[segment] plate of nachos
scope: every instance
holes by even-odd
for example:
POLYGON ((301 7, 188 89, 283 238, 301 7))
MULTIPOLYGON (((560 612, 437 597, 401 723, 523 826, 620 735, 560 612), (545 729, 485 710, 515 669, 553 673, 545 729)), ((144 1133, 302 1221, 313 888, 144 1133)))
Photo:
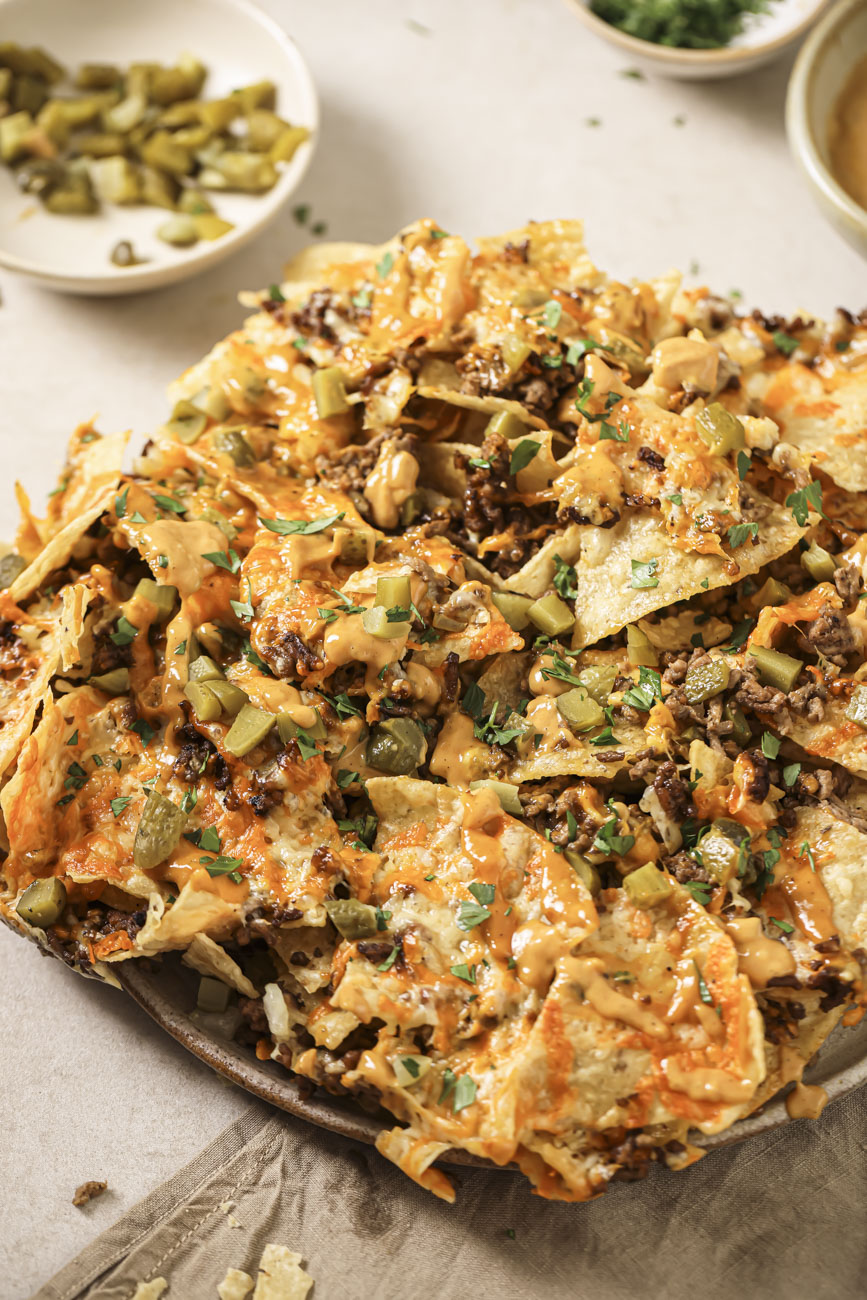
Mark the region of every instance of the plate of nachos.
POLYGON ((420 1185, 451 1201, 450 1159, 519 1167, 542 1196, 580 1202, 658 1162, 684 1169, 709 1146, 781 1121, 780 1090, 790 1084, 789 1114, 818 1114, 823 1097, 800 1076, 829 1038, 823 1082, 832 1096, 862 1080, 867 882, 867 633, 863 597, 867 544, 867 320, 842 312, 830 323, 735 314, 731 303, 672 275, 626 285, 593 266, 578 221, 542 222, 470 245, 425 219, 383 245, 319 244, 293 260, 280 283, 242 299, 254 314, 172 386, 170 417, 132 460, 125 436, 79 427, 44 518, 18 488, 22 517, 14 547, 0 562, 2 918, 81 973, 123 985, 190 1048, 238 1081, 320 1123, 367 1138, 420 1185))

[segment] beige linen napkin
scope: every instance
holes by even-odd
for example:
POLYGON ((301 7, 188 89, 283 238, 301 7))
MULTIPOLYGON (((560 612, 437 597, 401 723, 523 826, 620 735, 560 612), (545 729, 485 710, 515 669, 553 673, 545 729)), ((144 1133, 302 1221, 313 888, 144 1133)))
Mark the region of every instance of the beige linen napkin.
POLYGON ((209 1145, 199 1157, 136 1207, 55 1276, 32 1300, 130 1300, 139 1281, 161 1276, 170 1284, 164 1300, 216 1300, 216 1288, 230 1266, 254 1274, 265 1243, 281 1243, 300 1253, 315 1282, 312 1300, 690 1300, 860 1300, 867 1295, 867 1093, 866 1088, 830 1106, 818 1122, 799 1121, 770 1134, 710 1154, 684 1174, 654 1170, 644 1183, 615 1185, 603 1198, 583 1206, 547 1203, 532 1195, 522 1177, 503 1171, 454 1170, 461 1184, 456 1205, 448 1206, 423 1192, 371 1150, 256 1104, 209 1145))

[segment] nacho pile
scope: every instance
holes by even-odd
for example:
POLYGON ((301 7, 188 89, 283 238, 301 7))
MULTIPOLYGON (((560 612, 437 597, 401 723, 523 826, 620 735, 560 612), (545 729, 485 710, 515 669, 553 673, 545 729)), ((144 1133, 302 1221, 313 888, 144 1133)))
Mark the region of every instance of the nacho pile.
POLYGON ((317 245, 288 266, 284 283, 247 299, 256 313, 173 386, 171 416, 127 472, 122 439, 79 428, 45 518, 34 515, 24 493, 16 548, 0 562, 0 739, 3 917, 83 973, 111 979, 117 963, 177 951, 201 977, 195 1018, 330 1091, 391 1114, 377 1145, 412 1178, 448 1201, 455 1191, 436 1159, 453 1147, 522 1169, 543 1197, 582 1201, 658 1162, 681 1169, 699 1157, 694 1134, 718 1134, 794 1080, 836 1024, 861 1016, 867 941, 867 516, 867 318, 766 320, 671 277, 623 285, 592 266, 577 222, 540 223, 470 247, 426 220, 382 247, 317 245))

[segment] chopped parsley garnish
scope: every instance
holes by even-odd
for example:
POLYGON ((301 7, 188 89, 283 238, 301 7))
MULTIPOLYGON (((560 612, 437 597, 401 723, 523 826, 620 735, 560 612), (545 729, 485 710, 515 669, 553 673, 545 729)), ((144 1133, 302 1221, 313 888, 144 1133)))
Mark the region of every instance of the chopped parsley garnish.
POLYGON ((202 557, 209 561, 216 566, 234 574, 238 572, 240 568, 240 560, 236 552, 231 548, 227 554, 223 552, 202 553, 202 557))
POLYGON ((543 321, 547 329, 552 330, 556 329, 560 322, 562 315, 562 307, 561 303, 553 299, 549 299, 544 305, 542 312, 543 321))
POLYGON ((338 769, 336 776, 336 782, 339 789, 345 789, 359 781, 359 775, 357 771, 346 769, 338 769))
POLYGON ((269 677, 274 675, 269 667, 253 648, 249 639, 247 637, 242 643, 241 651, 246 660, 269 677))
POLYGON ((67 776, 64 782, 64 788, 68 789, 72 788, 78 790, 82 788, 86 783, 88 779, 88 774, 77 762, 73 762, 67 770, 67 776))
POLYGON ((562 559, 559 554, 555 554, 554 558, 555 564, 555 571, 553 579, 553 584, 558 594, 564 599, 575 599, 578 595, 576 568, 562 559))
POLYGON ((635 843, 635 838, 632 834, 622 835, 617 834, 617 828, 619 824, 619 818, 615 815, 598 830, 593 842, 593 848, 603 853, 621 856, 629 852, 635 843))
POLYGON ((286 302, 286 299, 279 285, 275 283, 270 285, 269 290, 269 295, 270 301, 281 303, 286 302))
POLYGON ((110 800, 110 805, 113 816, 116 818, 123 812, 132 800, 130 795, 127 797, 118 797, 110 800))
POLYGON ((710 901, 712 891, 712 887, 709 883, 695 880, 685 881, 685 887, 691 895, 694 900, 704 906, 707 906, 710 901))
POLYGON ((485 694, 476 683, 472 683, 465 692, 462 701, 463 709, 474 721, 474 735, 487 744, 496 744, 503 746, 524 733, 524 728, 502 727, 495 721, 500 702, 495 700, 488 714, 485 694))
POLYGON ((761 739, 761 752, 767 758, 772 760, 777 758, 781 745, 781 740, 769 732, 764 732, 761 739))
POLYGON ((496 890, 494 885, 483 883, 473 882, 468 887, 469 891, 476 899, 479 904, 485 906, 493 902, 495 896, 496 890))
POLYGON ((783 768, 783 780, 787 788, 791 788, 795 783, 801 771, 802 766, 800 762, 795 762, 783 768))
POLYGON ((371 304, 371 295, 370 291, 366 289, 362 289, 352 296, 351 301, 352 305, 362 310, 368 309, 371 304))
POLYGON ((556 369, 562 367, 563 361, 562 356, 542 355, 540 359, 543 365, 547 368, 556 369))
POLYGON ((567 810, 566 816, 567 830, 570 842, 576 838, 578 833, 578 825, 577 820, 572 812, 567 810))
POLYGON ((419 1078, 420 1068, 418 1062, 413 1056, 404 1056, 397 1058, 413 1079, 419 1078))
POLYGON ((394 258, 393 254, 390 250, 385 253, 380 261, 376 265, 376 272, 380 279, 384 279, 390 272, 394 264, 394 258))
POLYGON ((732 525, 727 532, 727 536, 730 546, 734 549, 740 546, 749 538, 756 539, 758 532, 758 522, 751 522, 732 525))
POLYGON ((337 620, 339 616, 338 611, 333 608, 327 607, 317 607, 317 613, 319 617, 329 624, 337 620))
POLYGON ((550 667, 546 665, 541 668, 541 674, 545 680, 555 679, 571 685, 580 687, 585 685, 573 670, 570 661, 556 651, 551 654, 552 663, 550 667))
POLYGON ((135 524, 145 524, 147 521, 143 515, 139 511, 135 511, 131 517, 130 523, 131 522, 135 524))
POLYGON ((599 440, 613 440, 624 443, 629 441, 630 433, 629 424, 625 421, 621 421, 616 427, 603 420, 600 426, 599 440))
POLYGON ((471 457, 468 462, 469 465, 474 468, 481 468, 490 469, 492 466, 492 462, 488 459, 481 457, 471 457))
POLYGON ((309 535, 323 531, 344 518, 344 512, 334 512, 334 513, 319 517, 313 520, 286 520, 278 518, 271 519, 259 517, 260 524, 270 531, 280 535, 309 535))
POLYGON ((476 902, 461 901, 456 925, 466 932, 490 919, 491 913, 488 908, 476 902))
POLYGON ((713 1005, 713 999, 697 963, 694 962, 695 969, 698 983, 699 995, 702 1002, 707 1005, 713 1005))
POLYGON ((807 524, 808 512, 810 507, 824 517, 824 512, 822 508, 822 487, 820 482, 814 480, 806 487, 790 494, 786 497, 785 505, 791 508, 792 514, 797 524, 802 527, 807 524))
POLYGON ((219 853, 221 846, 221 840, 219 835, 215 828, 212 826, 202 830, 197 841, 197 846, 207 852, 219 853))
POLYGON ((682 505, 682 494, 678 492, 669 495, 666 499, 676 505, 682 505))
POLYGON ((222 855, 212 859, 208 858, 200 858, 200 863, 205 866, 209 876, 214 877, 227 875, 232 882, 238 884, 242 883, 242 878, 239 869, 243 864, 243 859, 222 855))
POLYGON ((728 645, 724 648, 726 653, 733 653, 742 647, 747 640, 754 626, 754 620, 747 619, 736 625, 733 631, 732 637, 728 645))
POLYGON ((387 930, 392 914, 391 910, 385 910, 377 906, 375 910, 377 928, 378 932, 387 930))
POLYGON ((656 588, 660 582, 657 573, 659 562, 658 558, 653 558, 647 561, 631 560, 631 588, 636 589, 649 589, 656 588))
POLYGON ((451 974, 460 979, 472 985, 476 984, 476 965, 468 966, 465 962, 450 968, 451 974))
POLYGON ((515 475, 528 466, 540 450, 541 443, 531 439, 522 439, 512 451, 509 471, 511 475, 515 475))
POLYGON ((78 744, 79 734, 78 729, 76 729, 67 741, 66 746, 71 747, 78 744))
POLYGON ((127 620, 125 616, 121 615, 118 620, 117 625, 117 630, 110 635, 110 639, 116 646, 123 647, 130 644, 135 638, 139 630, 127 620))
POLYGON ((157 505, 162 509, 172 513, 182 514, 186 513, 188 507, 173 497, 159 494, 154 494, 153 498, 157 505))
POLYGON ((137 719, 127 730, 135 732, 139 737, 144 748, 147 748, 151 741, 157 733, 155 729, 144 719, 137 719))
POLYGON ((252 621, 255 612, 252 605, 249 600, 245 602, 230 600, 229 604, 240 621, 252 621))
POLYGON ((816 873, 816 864, 814 854, 812 848, 808 842, 805 841, 801 844, 798 857, 802 857, 806 856, 810 864, 812 870, 816 873))
POLYGON ((614 734, 612 728, 609 726, 596 736, 589 738, 589 744, 596 746, 601 746, 620 743, 618 739, 614 734))
POLYGON ((437 240, 449 237, 449 232, 439 229, 435 229, 430 232, 430 237, 437 240))
POLYGON ((362 711, 352 703, 349 696, 346 692, 342 692, 337 695, 332 697, 324 695, 325 700, 334 708, 340 718, 344 718, 352 716, 362 717, 362 711))
POLYGON ((468 1074, 463 1074, 457 1080, 454 1088, 453 1103, 453 1110, 455 1114, 472 1104, 476 1100, 477 1086, 474 1079, 468 1074))
POLYGON ((774 917, 770 918, 771 923, 778 927, 782 931, 787 934, 793 933, 795 927, 786 921, 774 917))
POLYGON ((129 486, 127 486, 122 493, 116 496, 115 501, 115 514, 118 519, 123 518, 126 514, 129 486))
POLYGON ((167 568, 169 563, 168 556, 160 554, 157 561, 159 567, 163 569, 167 568))
POLYGON ((63 796, 56 801, 56 806, 63 807, 69 804, 73 800, 74 796, 72 793, 70 793, 64 796, 63 796))
POLYGON ((799 345, 798 339, 782 331, 777 330, 772 336, 774 344, 778 350, 788 357, 792 355, 799 345))
POLYGON ((566 354, 566 361, 568 365, 575 366, 578 362, 589 351, 598 346, 597 341, 591 338, 587 338, 571 343, 568 348, 566 354))
POLYGON ((639 670, 639 684, 634 686, 624 693, 623 702, 641 711, 649 711, 653 705, 654 700, 662 700, 661 683, 661 676, 656 670, 642 665, 639 670))
POLYGON ((194 787, 190 786, 182 797, 180 805, 182 811, 189 814, 196 806, 198 797, 197 792, 194 787))
POLYGON ((742 482, 752 467, 752 461, 750 456, 744 450, 739 450, 737 457, 737 467, 739 478, 742 482))
POLYGON ((396 944, 382 963, 377 966, 377 970, 384 972, 388 971, 393 967, 399 952, 399 948, 396 944))

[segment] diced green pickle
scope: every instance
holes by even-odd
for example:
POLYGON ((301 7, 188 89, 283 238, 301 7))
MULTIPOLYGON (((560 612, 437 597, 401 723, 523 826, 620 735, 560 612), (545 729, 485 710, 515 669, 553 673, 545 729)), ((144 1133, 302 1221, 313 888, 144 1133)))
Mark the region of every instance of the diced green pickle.
POLYGON ((409 718, 394 718, 378 724, 372 730, 366 749, 366 761, 369 766, 393 775, 406 775, 417 767, 425 751, 424 736, 419 726, 409 718))
POLYGON ((485 430, 485 434, 498 434, 507 441, 513 441, 526 435, 527 427, 514 413, 506 411, 499 411, 491 417, 485 430))
POLYGON ((268 152, 268 157, 271 163, 285 163, 290 161, 299 147, 310 138, 309 128, 298 126, 288 126, 281 132, 268 152))
POLYGON ((276 721, 275 716, 248 704, 240 711, 225 738, 225 748, 236 757, 243 757, 263 741, 271 731, 276 721))
POLYGON ((698 846, 702 865, 719 884, 724 884, 742 872, 748 859, 750 839, 749 832, 739 823, 730 819, 716 819, 709 832, 700 839, 698 846))
POLYGON ((224 713, 233 716, 237 715, 240 711, 249 701, 247 694, 239 687, 225 680, 219 679, 211 679, 206 683, 207 688, 218 700, 224 713))
POLYGON ((96 63, 86 63, 79 66, 75 76, 74 84, 78 89, 87 90, 93 90, 110 89, 117 86, 122 79, 120 70, 114 64, 96 63))
POLYGON ((733 729, 730 736, 740 748, 746 747, 750 742, 752 735, 750 726, 742 710, 735 704, 730 701, 725 705, 724 714, 725 718, 733 724, 733 729))
POLYGON ((629 624, 627 628, 627 655, 630 663, 635 665, 653 667, 657 666, 659 661, 658 652, 642 629, 636 624, 629 624))
POLYGON ((175 247, 187 247, 196 243, 199 237, 193 218, 185 214, 178 214, 164 222, 157 228, 156 235, 162 241, 175 247))
POLYGON ((365 565, 372 556, 375 540, 374 533, 358 528, 341 528, 335 530, 335 536, 338 540, 340 557, 341 562, 353 565, 365 565))
POLYGON ((35 880, 24 890, 16 906, 17 913, 27 924, 43 929, 55 923, 61 915, 66 905, 67 893, 64 883, 57 877, 49 877, 35 880))
POLYGON ((190 680, 201 682, 208 682, 212 680, 223 678, 224 674, 215 661, 207 655, 200 655, 190 662, 189 674, 190 680))
POLYGON ((579 671, 578 676, 590 697, 602 706, 606 706, 619 670, 613 665, 605 664, 603 665, 592 665, 579 671))
POLYGON ((813 580, 817 582, 833 580, 837 564, 834 556, 814 541, 807 550, 802 552, 800 556, 800 564, 813 580))
POLYGON ((532 349, 528 343, 513 334, 508 334, 502 342, 501 349, 504 361, 512 373, 517 372, 531 354, 532 349))
POLYGON ((120 204, 136 204, 141 197, 139 173, 136 165, 121 154, 111 157, 102 157, 95 160, 90 166, 90 172, 97 195, 102 201, 120 204))
POLYGON ((178 598, 178 591, 174 586, 159 584, 151 579, 141 579, 138 583, 134 592, 134 599, 144 599, 155 605, 158 611, 158 621, 163 622, 168 621, 171 615, 178 598))
POLYGON ((113 696, 128 693, 130 685, 129 669, 124 666, 90 678, 90 683, 106 693, 113 696))
POLYGON ((239 430, 224 428, 214 431, 212 440, 215 450, 220 454, 228 455, 238 468, 249 468, 256 464, 255 454, 247 440, 239 430))
POLYGON ((531 604, 527 612, 529 619, 543 634, 553 637, 559 636, 573 627, 575 618, 568 605, 555 594, 551 593, 531 604))
POLYGON ((725 691, 728 687, 730 676, 730 667, 728 661, 720 657, 708 660, 690 669, 687 673, 684 683, 684 690, 688 704, 692 705, 701 704, 725 691))
POLYGON ((477 780, 470 783, 470 790, 489 789, 496 795, 504 811, 515 816, 521 816, 523 811, 518 794, 518 789, 516 785, 491 779, 477 780))
POLYGON ((7 589, 28 566, 23 557, 14 552, 9 552, 0 559, 0 589, 7 589))
POLYGON ((313 393, 319 419, 327 419, 346 412, 350 409, 347 401, 343 373, 339 367, 328 367, 314 372, 312 378, 313 393))
POLYGON ((67 177, 63 183, 46 194, 43 201, 47 210, 60 215, 88 215, 98 211, 99 205, 87 175, 67 173, 67 177))
POLYGON ((136 833, 133 851, 134 864, 141 870, 150 871, 165 860, 176 846, 186 822, 186 814, 166 796, 152 790, 148 794, 136 833))
POLYGON ((492 591, 491 598, 494 605, 500 612, 508 625, 515 631, 523 631, 530 624, 529 611, 534 602, 532 598, 509 592, 492 591))
POLYGON ((202 722, 210 722, 218 720, 222 713, 222 707, 220 701, 211 689, 209 682, 187 681, 184 691, 185 696, 192 706, 197 719, 202 722))
POLYGON ((375 605, 363 611, 362 620, 365 631, 370 635, 378 639, 386 640, 400 638, 408 636, 411 630, 411 623, 407 621, 389 621, 386 607, 375 605))
POLYGON ((397 575, 393 576, 382 576, 377 579, 376 596, 376 605, 389 609, 396 607, 403 609, 409 609, 412 597, 410 579, 408 575, 397 575))
POLYGON ((220 1013, 226 1010, 228 1005, 230 989, 221 981, 204 975, 200 981, 197 994, 197 1008, 202 1011, 214 1013, 220 1013))
POLYGON ((234 224, 214 214, 204 213, 191 216, 199 238, 209 241, 213 241, 220 238, 234 229, 234 224))
POLYGON ((793 689, 804 666, 803 662, 773 649, 759 646, 749 649, 749 654, 755 659, 761 682, 787 694, 793 689))
POLYGON ((195 442, 201 435, 207 426, 207 415, 187 400, 180 400, 174 407, 171 419, 166 424, 166 430, 183 443, 189 445, 195 442))
POLYGON ((696 416, 696 426, 700 435, 714 454, 724 456, 732 452, 745 448, 745 437, 744 428, 740 420, 730 412, 721 403, 713 402, 696 416))
POLYGON ((591 894, 596 895, 601 887, 601 880, 598 872, 594 865, 587 860, 583 855, 567 849, 564 854, 565 858, 577 873, 591 894))
POLYGON ((791 589, 785 584, 773 577, 769 577, 758 591, 750 600, 750 606, 758 611, 767 606, 778 606, 786 603, 791 599, 792 593, 791 589))
POLYGON ((377 932, 377 916, 375 907, 353 898, 343 899, 325 900, 324 905, 330 919, 342 937, 350 941, 356 941, 374 936, 377 932))
POLYGON ((558 710, 567 721, 573 731, 582 732, 602 724, 606 719, 602 708, 590 695, 585 687, 575 687, 556 697, 556 705, 558 710))
POLYGON ((856 687, 846 708, 846 717, 851 721, 856 723, 861 727, 867 730, 867 686, 863 685, 856 687))
POLYGON ((638 908, 649 908, 664 901, 672 894, 672 885, 654 863, 649 862, 623 877, 623 886, 630 899, 638 908))
POLYGON ((225 419, 229 413, 231 408, 229 403, 222 391, 217 387, 206 386, 193 396, 191 404, 195 409, 204 413, 212 419, 219 421, 225 419))

